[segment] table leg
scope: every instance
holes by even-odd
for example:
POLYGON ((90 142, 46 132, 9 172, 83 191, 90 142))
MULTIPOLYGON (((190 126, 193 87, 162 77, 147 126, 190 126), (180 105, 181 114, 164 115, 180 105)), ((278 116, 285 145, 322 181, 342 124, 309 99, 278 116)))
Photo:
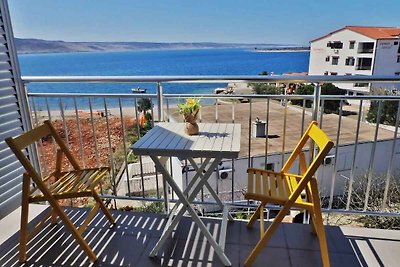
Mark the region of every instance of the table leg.
MULTIPOLYGON (((208 164, 210 160, 210 158, 206 159, 205 160, 202 164, 197 170, 198 170, 194 177, 193 178, 187 186, 183 193, 185 196, 188 195, 189 192, 192 187, 197 183, 200 177, 201 180, 202 173, 208 164)), ((174 206, 168 215, 168 220, 166 224, 165 229, 167 229, 171 223, 174 216, 174 214, 173 214, 177 209, 181 203, 182 202, 178 199, 174 206)))
MULTIPOLYGON (((223 210, 224 210, 224 205, 217 194, 216 193, 208 182, 206 178, 206 180, 205 185, 215 200, 218 206, 223 210)), ((199 173, 200 173, 200 177, 202 177, 201 172, 197 166, 196 163, 193 158, 189 158, 188 160, 189 160, 195 170, 199 173)), ((229 212, 228 213, 228 217, 229 221, 233 221, 233 218, 229 212)))
POLYGON ((170 185, 177 195, 183 206, 166 230, 151 252, 149 256, 152 257, 156 256, 159 250, 173 230, 183 215, 185 211, 188 211, 194 221, 199 227, 201 231, 205 236, 208 241, 215 251, 225 266, 232 266, 229 260, 224 253, 222 249, 214 239, 206 227, 190 204, 206 181, 218 164, 221 159, 214 159, 209 168, 198 183, 188 198, 186 197, 165 168, 161 163, 158 157, 152 155, 151 157, 159 171, 163 174, 170 185))
MULTIPOLYGON (((164 204, 164 211, 167 215, 168 218, 169 216, 169 204, 168 189, 168 185, 164 176, 163 177, 163 186, 164 204)), ((165 169, 165 165, 168 159, 168 157, 160 157, 160 162, 164 167, 165 169)))

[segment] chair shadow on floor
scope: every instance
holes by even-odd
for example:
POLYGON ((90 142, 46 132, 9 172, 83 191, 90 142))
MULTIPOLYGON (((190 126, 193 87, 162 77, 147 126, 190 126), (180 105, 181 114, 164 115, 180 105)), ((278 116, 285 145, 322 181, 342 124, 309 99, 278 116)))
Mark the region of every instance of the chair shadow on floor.
MULTIPOLYGON (((97 263, 92 264, 62 224, 52 225, 47 223, 28 245, 28 259, 24 266, 224 266, 198 228, 189 217, 184 217, 167 241, 156 258, 148 258, 149 254, 161 235, 164 228, 166 219, 165 215, 152 213, 117 211, 111 211, 117 222, 113 228, 109 228, 107 220, 101 213, 97 214, 85 232, 86 237, 98 257, 97 263)), ((253 266, 268 266, 267 262, 286 266, 322 266, 319 249, 318 240, 310 231, 309 225, 282 223, 274 236, 263 250, 253 266)), ((400 239, 381 238, 348 234, 344 234, 340 227, 326 226, 328 247, 332 266, 346 267, 351 266, 369 266, 371 261, 377 265, 385 265, 385 261, 376 246, 377 242, 400 242, 400 239)), ((259 236, 259 228, 248 229, 245 221, 238 220, 228 224, 227 237, 225 251, 233 266, 242 266, 259 236)), ((19 232, 0 245, 0 266, 20 266, 18 262, 18 244, 19 232)), ((214 237, 218 237, 222 222, 217 218, 202 218, 203 221, 214 237)), ((82 222, 89 210, 80 208, 67 208, 66 211, 73 221, 78 223, 82 222)), ((38 215, 28 226, 33 227, 40 218, 38 215)))
MULTIPOLYGON (((190 218, 184 217, 180 225, 174 231, 160 252, 159 257, 149 258, 149 254, 161 235, 166 221, 165 215, 152 213, 117 211, 111 211, 116 220, 116 224, 113 228, 108 227, 107 219, 98 212, 84 233, 84 235, 95 252, 98 256, 98 260, 92 264, 80 248, 63 224, 52 225, 47 221, 40 231, 28 244, 27 262, 22 266, 180 266, 194 265, 199 266, 222 266, 214 252, 200 231, 190 218)), ((0 266, 20 266, 18 260, 19 232, 0 245, 0 266)), ((76 225, 82 223, 89 210, 80 208, 66 208, 66 213, 76 225)), ((214 236, 219 236, 220 226, 220 219, 205 219, 204 221, 214 236)), ((50 210, 46 210, 29 223, 29 227, 33 228, 43 215, 50 210)))

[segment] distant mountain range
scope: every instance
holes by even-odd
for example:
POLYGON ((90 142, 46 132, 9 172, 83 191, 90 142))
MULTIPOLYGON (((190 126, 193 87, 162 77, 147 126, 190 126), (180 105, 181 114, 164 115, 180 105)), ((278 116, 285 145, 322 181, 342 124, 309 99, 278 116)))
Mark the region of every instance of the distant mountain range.
POLYGON ((51 53, 74 52, 118 51, 150 50, 194 49, 225 48, 238 48, 261 49, 273 49, 275 48, 280 49, 284 47, 302 47, 300 46, 277 44, 252 44, 230 43, 198 42, 189 43, 183 42, 172 43, 150 42, 77 42, 55 41, 36 39, 28 39, 16 38, 16 44, 18 53, 51 53))

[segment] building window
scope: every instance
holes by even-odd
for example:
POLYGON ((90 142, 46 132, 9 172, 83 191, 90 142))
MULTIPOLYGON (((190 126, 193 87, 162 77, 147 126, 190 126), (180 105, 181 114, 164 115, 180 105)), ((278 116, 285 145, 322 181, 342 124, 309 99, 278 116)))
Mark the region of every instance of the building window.
POLYGON ((332 65, 338 65, 339 57, 332 57, 332 65))
POLYGON ((350 41, 349 44, 349 49, 354 49, 355 45, 355 41, 350 41))
POLYGON ((274 171, 274 163, 267 163, 266 170, 274 171))
POLYGON ((345 65, 350 66, 354 66, 355 61, 354 57, 347 57, 345 61, 345 65))
POLYGON ((398 56, 397 57, 397 63, 400 63, 400 55, 398 56))
POLYGON ((326 71, 325 70, 324 75, 328 75, 328 71, 326 71))
POLYGON ((335 76, 337 75, 337 72, 331 72, 330 75, 335 76))
POLYGON ((398 42, 396 41, 395 40, 394 45, 398 45, 398 42))
POLYGON ((330 47, 332 49, 342 49, 343 47, 343 43, 339 41, 335 41, 333 42, 329 42, 327 43, 327 47, 330 47))
POLYGON ((325 59, 326 62, 329 62, 330 60, 330 56, 327 56, 325 59))
POLYGON ((400 72, 395 72, 396 77, 397 76, 400 76, 400 72))
POLYGON ((356 83, 355 82, 354 87, 368 87, 369 83, 356 83))
POLYGON ((371 70, 372 66, 372 58, 357 58, 357 64, 356 69, 359 70, 371 70))
POLYGON ((345 73, 346 76, 351 76, 353 74, 349 73, 345 73))
POLYGON ((362 42, 364 43, 359 43, 358 48, 358 53, 364 53, 362 54, 369 53, 373 53, 374 49, 374 43, 372 42, 362 42))

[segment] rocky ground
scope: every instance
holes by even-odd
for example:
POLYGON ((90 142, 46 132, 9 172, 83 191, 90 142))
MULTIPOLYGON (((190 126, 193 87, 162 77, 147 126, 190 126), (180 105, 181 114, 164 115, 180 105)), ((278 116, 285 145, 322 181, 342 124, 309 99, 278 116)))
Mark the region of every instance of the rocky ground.
MULTIPOLYGON (((123 144, 123 131, 120 117, 110 116, 108 120, 109 124, 109 129, 107 126, 107 121, 105 117, 95 117, 94 122, 96 134, 94 135, 91 120, 89 116, 81 116, 79 119, 79 127, 75 117, 68 117, 65 122, 68 134, 68 144, 69 148, 81 167, 110 166, 110 154, 123 144), (95 136, 98 152, 98 160, 95 151, 95 136), (81 141, 82 138, 82 151, 80 145, 81 141), (108 137, 109 130, 110 140, 108 137)), ((44 145, 38 145, 39 156, 41 163, 42 171, 45 175, 52 172, 55 167, 55 148, 52 137, 42 141, 44 145)), ((64 129, 64 124, 61 119, 53 120, 53 124, 62 138, 66 141, 66 135, 64 129)), ((123 121, 125 130, 125 138, 126 136, 126 131, 134 126, 135 120, 131 117, 125 117, 123 121)), ((74 200, 74 206, 81 206, 87 203, 86 199, 74 200)), ((69 170, 71 166, 65 157, 63 160, 63 170, 69 170)))

